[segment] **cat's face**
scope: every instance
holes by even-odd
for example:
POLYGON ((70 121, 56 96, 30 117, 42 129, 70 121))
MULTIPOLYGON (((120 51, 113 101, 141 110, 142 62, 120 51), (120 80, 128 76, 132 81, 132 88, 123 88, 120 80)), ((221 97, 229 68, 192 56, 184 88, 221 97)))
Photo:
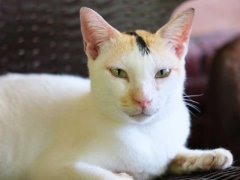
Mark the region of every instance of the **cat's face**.
MULTIPOLYGON (((81 9, 81 23, 85 49, 88 56, 88 63, 92 87, 92 91, 95 99, 99 106, 106 114, 114 117, 120 119, 141 122, 151 119, 154 115, 168 113, 175 102, 181 100, 181 96, 183 92, 183 86, 185 77, 184 60, 190 27, 191 21, 188 17, 189 15, 183 17, 190 22, 181 24, 181 29, 185 28, 184 32, 179 41, 176 37, 168 32, 174 28, 180 37, 180 30, 173 26, 173 22, 154 33, 139 30, 134 32, 126 33, 121 33, 109 25, 95 12, 87 8, 81 9)), ((193 14, 189 12, 185 14, 193 14)))

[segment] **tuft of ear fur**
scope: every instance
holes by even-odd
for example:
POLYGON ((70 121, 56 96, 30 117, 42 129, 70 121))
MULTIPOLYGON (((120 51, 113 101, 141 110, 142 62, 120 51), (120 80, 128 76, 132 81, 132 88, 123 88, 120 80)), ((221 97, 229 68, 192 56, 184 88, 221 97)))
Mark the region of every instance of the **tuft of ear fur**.
POLYGON ((185 54, 187 47, 191 31, 192 24, 194 13, 195 10, 192 8, 190 8, 179 15, 173 18, 165 25, 160 29, 157 32, 160 37, 166 39, 170 45, 174 50, 178 58, 181 59, 185 54))
POLYGON ((93 10, 89 8, 83 6, 80 10, 80 18, 81 30, 83 38, 84 47, 85 51, 92 59, 96 59, 100 52, 100 47, 106 42, 110 39, 117 35, 119 32, 105 21, 100 15, 93 10))

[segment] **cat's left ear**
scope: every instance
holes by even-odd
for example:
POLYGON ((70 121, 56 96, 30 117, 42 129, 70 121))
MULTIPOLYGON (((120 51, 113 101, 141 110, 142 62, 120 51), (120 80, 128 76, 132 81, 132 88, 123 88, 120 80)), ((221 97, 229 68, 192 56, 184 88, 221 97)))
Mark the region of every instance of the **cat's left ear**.
POLYGON ((179 59, 181 59, 185 56, 187 49, 189 39, 191 31, 192 24, 194 13, 194 9, 192 8, 190 8, 179 15, 173 18, 165 25, 157 31, 157 33, 161 38, 166 39, 171 48, 175 51, 176 55, 179 59))
POLYGON ((93 10, 89 8, 85 7, 84 7, 80 9, 80 18, 81 28, 83 39, 84 47, 85 51, 92 59, 96 59, 100 52, 100 49, 103 44, 121 32, 118 31, 110 25, 97 13, 93 10))

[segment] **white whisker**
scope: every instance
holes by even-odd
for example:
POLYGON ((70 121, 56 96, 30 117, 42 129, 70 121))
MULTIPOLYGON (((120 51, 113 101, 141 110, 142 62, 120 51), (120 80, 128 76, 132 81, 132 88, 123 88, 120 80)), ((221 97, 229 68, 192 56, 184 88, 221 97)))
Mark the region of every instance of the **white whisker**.
POLYGON ((188 95, 184 93, 183 96, 186 97, 200 97, 204 95, 203 93, 201 94, 192 95, 188 95))
POLYGON ((191 99, 184 98, 185 101, 188 102, 195 103, 196 104, 200 104, 200 103, 191 99))
POLYGON ((200 107, 199 109, 196 105, 186 102, 186 105, 192 108, 198 112, 201 113, 200 107))
MULTIPOLYGON (((201 113, 201 111, 199 107, 197 105, 201 104, 200 103, 196 101, 191 99, 191 97, 199 97, 204 95, 205 94, 192 95, 188 95, 184 93, 183 96, 183 98, 187 106, 195 110, 199 113, 201 113)), ((190 113, 196 115, 190 111, 192 110, 190 109, 189 109, 190 113)))

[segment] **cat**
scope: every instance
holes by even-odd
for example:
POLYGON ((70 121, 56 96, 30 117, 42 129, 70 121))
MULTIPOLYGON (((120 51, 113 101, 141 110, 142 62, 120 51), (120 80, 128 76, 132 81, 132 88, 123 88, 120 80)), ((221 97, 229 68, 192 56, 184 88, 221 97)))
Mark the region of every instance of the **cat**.
POLYGON ((84 46, 88 61, 90 80, 68 75, 32 74, 25 75, 17 74, 8 74, 0 77, 0 180, 7 180, 92 180, 145 180, 160 176, 168 171, 174 173, 188 173, 199 170, 222 169, 229 167, 233 161, 232 153, 222 148, 211 150, 190 150, 185 146, 190 130, 190 116, 183 98, 185 75, 185 59, 194 13, 194 9, 189 9, 174 17, 154 34, 140 29, 133 32, 120 32, 109 24, 91 8, 83 7, 80 10, 80 20, 84 46))

